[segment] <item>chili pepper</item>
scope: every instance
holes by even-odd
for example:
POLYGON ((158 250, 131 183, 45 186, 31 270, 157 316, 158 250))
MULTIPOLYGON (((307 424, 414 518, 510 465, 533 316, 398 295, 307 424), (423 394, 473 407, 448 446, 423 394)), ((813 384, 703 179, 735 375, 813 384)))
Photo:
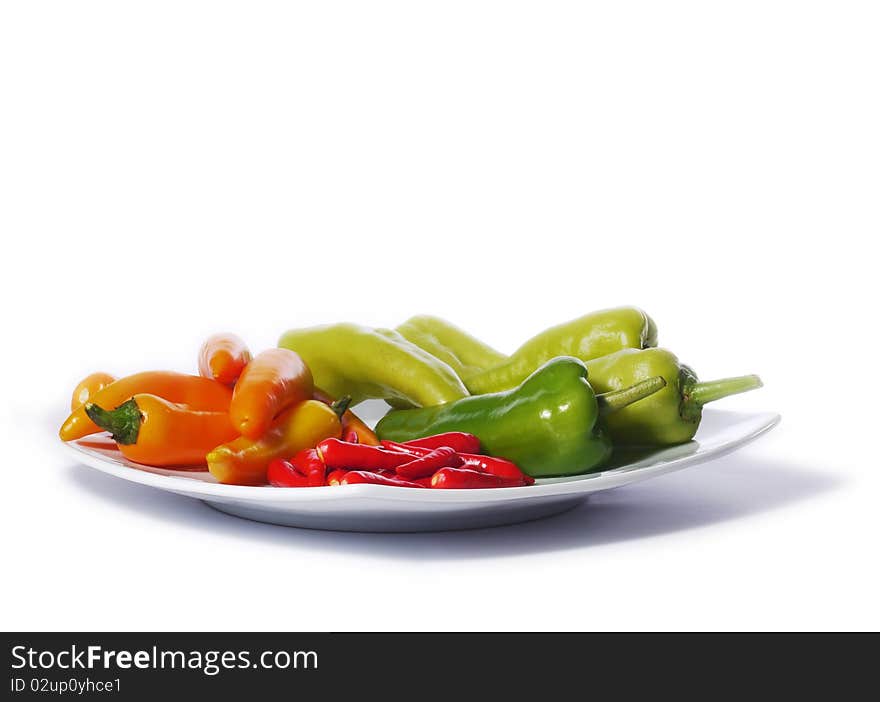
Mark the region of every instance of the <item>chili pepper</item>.
MULTIPOLYGON (((489 473, 503 477, 523 479, 527 485, 534 484, 534 478, 522 472, 516 464, 503 458, 459 452, 458 456, 463 460, 462 467, 489 473)), ((400 443, 386 440, 381 442, 382 446, 389 450, 397 450, 410 453, 416 456, 424 456, 431 452, 431 449, 422 448, 409 443, 400 443)))
POLYGON ((590 381, 598 392, 614 391, 650 376, 662 376, 667 382, 666 388, 647 399, 622 410, 607 419, 608 432, 615 443, 622 445, 671 445, 683 443, 692 439, 700 424, 703 405, 727 396, 752 390, 763 386, 757 375, 750 375, 705 382, 700 382, 692 369, 680 363, 677 357, 666 349, 655 348, 642 350, 626 349, 587 363, 590 381))
POLYGON ((460 453, 459 455, 463 462, 462 467, 480 471, 506 478, 523 480, 528 485, 534 484, 534 478, 526 474, 514 463, 502 458, 480 455, 468 454, 460 453))
POLYGON ((267 479, 270 484, 276 487, 306 487, 310 486, 310 481, 305 475, 301 474, 291 462, 283 459, 275 459, 268 464, 267 471, 267 479))
POLYGON ((348 471, 341 469, 337 469, 332 471, 328 474, 326 479, 327 485, 333 486, 337 486, 341 484, 341 482, 347 473, 348 471))
POLYGON ((396 329, 403 337, 447 364, 463 379, 489 368, 499 365, 505 361, 507 357, 466 332, 444 320, 433 316, 422 315, 410 318, 396 329))
POLYGON ((611 443, 601 420, 602 415, 638 401, 661 389, 666 383, 661 377, 650 378, 624 390, 597 397, 587 380, 587 370, 582 361, 568 357, 552 359, 514 389, 487 395, 469 397, 437 407, 391 411, 377 424, 377 433, 382 440, 406 441, 442 432, 461 431, 478 435, 487 454, 507 458, 532 477, 543 477, 578 474, 596 470, 611 456, 611 443))
POLYGON ((275 417, 285 408, 311 398, 313 390, 312 374, 299 355, 286 349, 270 349, 260 353, 246 366, 234 388, 230 409, 231 419, 242 435, 248 438, 257 439, 265 432, 275 417))
MULTIPOLYGON (((232 393, 229 388, 211 379, 168 371, 149 371, 128 376, 111 383, 96 393, 89 401, 102 407, 116 407, 138 394, 149 394, 161 397, 172 403, 183 404, 193 410, 228 412, 232 393)), ((70 441, 101 431, 99 427, 89 418, 83 407, 78 407, 66 419, 59 432, 60 439, 70 441)))
POLYGON ((226 441, 237 435, 227 413, 195 410, 150 394, 137 394, 114 409, 106 409, 93 402, 86 402, 84 409, 90 419, 99 427, 111 433, 122 454, 131 461, 153 466, 204 466, 206 454, 219 443, 226 441))
POLYGON ((342 485, 365 484, 372 484, 389 486, 394 487, 417 488, 423 487, 415 482, 398 478, 384 476, 373 472, 365 471, 348 471, 339 483, 342 485))
POLYGON ((423 488, 430 488, 433 475, 425 477, 415 479, 411 481, 417 484, 423 488))
POLYGON ((383 468, 394 470, 400 465, 408 462, 413 458, 409 455, 394 451, 389 451, 378 447, 348 443, 335 438, 329 438, 317 444, 317 453, 326 466, 331 469, 341 468, 374 470, 383 468))
POLYGON ((505 477, 464 468, 442 468, 435 473, 431 479, 431 487, 442 489, 471 489, 488 488, 515 487, 524 485, 523 480, 505 477))
POLYGON ((526 341, 505 362, 466 379, 467 388, 474 394, 500 391, 513 388, 539 367, 553 358, 561 356, 572 356, 585 361, 604 356, 624 348, 643 348, 657 346, 657 332, 655 323, 644 311, 631 307, 623 307, 594 312, 571 321, 548 329, 526 341))
POLYGON ((317 386, 336 397, 351 395, 354 406, 367 398, 385 399, 411 406, 431 406, 458 399, 468 394, 460 379, 450 367, 392 330, 378 329, 351 324, 338 324, 327 326, 287 331, 280 339, 279 346, 295 351, 300 354, 311 369, 317 386))
POLYGON ((348 443, 359 444, 359 437, 356 431, 350 431, 344 435, 343 440, 348 443))
POLYGON ((324 438, 340 436, 341 428, 338 416, 325 404, 314 400, 307 400, 286 409, 277 417, 260 439, 254 440, 242 436, 214 448, 207 456, 209 470, 221 483, 247 485, 265 484, 268 464, 274 459, 288 457, 296 454, 303 449, 313 447, 324 438))
POLYGON ((71 410, 76 410, 88 401, 93 399, 96 394, 109 385, 117 380, 115 377, 107 373, 101 372, 96 372, 87 376, 82 380, 78 384, 74 390, 71 401, 71 410))
POLYGON ((200 375, 207 378, 211 378, 229 386, 234 385, 245 367, 251 361, 251 353, 242 339, 236 335, 229 333, 219 333, 208 338, 201 347, 198 358, 198 364, 200 375))
POLYGON ((405 479, 413 479, 429 477, 439 469, 445 467, 457 467, 462 465, 463 461, 452 447, 444 446, 432 450, 424 456, 416 458, 397 467, 396 471, 397 475, 405 479))
MULTIPOLYGON (((342 415, 343 436, 349 437, 353 432, 357 437, 357 443, 376 446, 379 446, 379 441, 372 429, 365 423, 350 409, 346 406, 345 410, 342 415)), ((332 405, 336 402, 331 396, 316 388, 313 394, 314 398, 326 403, 332 405)))
POLYGON ((307 448, 297 453, 290 461, 299 472, 307 477, 309 486, 321 486, 325 484, 326 474, 326 466, 314 448, 307 448))
POLYGON ((418 447, 418 446, 393 441, 384 440, 379 443, 380 445, 387 450, 394 451, 418 457, 424 456, 431 452, 432 449, 418 447))
POLYGON ((465 453, 479 453, 481 449, 479 438, 471 434, 460 432, 447 432, 405 442, 407 445, 431 449, 447 446, 453 448, 456 452, 465 453))

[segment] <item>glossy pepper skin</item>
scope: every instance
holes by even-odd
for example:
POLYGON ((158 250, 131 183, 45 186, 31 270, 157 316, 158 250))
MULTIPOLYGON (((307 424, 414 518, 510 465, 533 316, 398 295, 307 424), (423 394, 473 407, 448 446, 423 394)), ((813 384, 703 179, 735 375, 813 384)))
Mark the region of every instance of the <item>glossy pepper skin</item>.
POLYGON ((597 397, 588 381, 588 372, 583 362, 572 357, 560 357, 547 362, 514 389, 466 398, 438 407, 390 411, 375 428, 380 439, 403 442, 438 433, 458 431, 477 435, 486 453, 508 459, 533 478, 581 474, 599 469, 610 458, 612 446, 600 416, 606 408, 615 409, 655 392, 665 383, 659 379, 649 380, 638 388, 603 398, 597 397))
MULTIPOLYGON (((462 467, 507 478, 511 478, 522 481, 526 485, 534 484, 534 478, 523 473, 516 464, 506 459, 479 454, 461 453, 457 456, 462 460, 462 467)), ((386 440, 382 442, 382 446, 390 450, 395 450, 421 457, 426 456, 432 450, 415 445, 411 442, 403 443, 386 440)))
POLYGON ((348 471, 339 481, 339 485, 369 484, 382 485, 390 487, 419 488, 423 488, 423 486, 415 482, 392 476, 387 476, 367 471, 348 471))
POLYGON ((408 462, 398 466, 395 470, 397 476, 405 479, 412 480, 429 477, 442 467, 460 467, 464 461, 451 447, 444 446, 431 450, 423 456, 414 458, 408 462))
POLYGON ((469 391, 475 394, 494 392, 514 387, 536 369, 551 359, 560 356, 570 356, 586 361, 613 353, 624 348, 645 348, 657 346, 657 329, 652 319, 642 310, 632 307, 622 307, 594 312, 550 328, 528 340, 503 362, 478 374, 466 377, 465 381, 469 391))
POLYGON ((219 482, 226 484, 251 485, 264 485, 267 481, 267 472, 270 462, 276 459, 286 459, 307 448, 312 448, 325 438, 341 436, 341 422, 336 413, 324 403, 314 400, 307 400, 284 410, 274 421, 263 436, 255 440, 240 436, 211 450, 206 457, 209 470, 219 482))
POLYGON ((104 388, 116 381, 116 377, 104 372, 96 372, 87 376, 77 384, 73 392, 71 402, 71 411, 75 410, 82 406, 104 388))
POLYGON ((275 487, 310 487, 311 485, 309 478, 298 471, 294 465, 290 461, 283 459, 274 459, 268 464, 267 471, 267 480, 269 484, 275 487))
POLYGON ((234 438, 237 434, 227 412, 205 411, 195 410, 150 394, 137 394, 116 408, 104 408, 92 402, 87 402, 83 407, 90 418, 101 428, 111 433, 122 454, 131 461, 152 466, 196 467, 205 468, 206 454, 216 445, 234 438))
POLYGON ((304 329, 291 330, 282 335, 278 345, 296 352, 303 358, 313 374, 315 385, 335 397, 351 396, 353 405, 371 398, 391 400, 406 406, 431 406, 453 401, 467 395, 467 390, 452 368, 404 338, 395 331, 348 324, 338 324, 304 329))
POLYGON ((234 388, 229 410, 232 422, 243 436, 257 440, 263 435, 277 415, 290 406, 311 398, 314 387, 311 372, 298 354, 285 349, 273 348, 261 352, 245 366, 234 388))
POLYGON ((406 442, 408 446, 429 449, 439 448, 444 446, 453 448, 456 452, 463 453, 479 453, 482 449, 479 438, 473 435, 462 432, 448 432, 406 442))
POLYGON ((437 489, 489 489, 507 487, 517 487, 525 485, 523 478, 513 478, 501 476, 495 474, 485 473, 467 468, 450 468, 446 467, 437 471, 430 479, 430 487, 437 489))
POLYGON ((200 376, 211 378, 231 387, 236 381, 252 358, 251 353, 242 339, 236 335, 229 333, 219 333, 213 335, 206 340, 200 349, 198 357, 198 364, 200 376))
POLYGON ((350 443, 334 438, 327 438, 319 443, 316 448, 319 459, 330 469, 365 470, 394 469, 398 466, 411 461, 411 457, 400 452, 387 450, 380 447, 350 443))
MULTIPOLYGON (((147 371, 121 378, 107 385, 89 397, 89 401, 105 408, 114 408, 137 394, 152 394, 163 398, 173 403, 179 403, 196 410, 228 412, 233 392, 226 386, 211 379, 168 371, 147 371)), ((64 441, 75 440, 102 430, 88 417, 83 405, 73 410, 59 430, 59 436, 64 441)))
POLYGON ((691 440, 699 427, 703 405, 726 396, 759 388, 762 384, 759 376, 751 375, 706 382, 699 382, 693 370, 682 364, 674 354, 663 348, 642 349, 626 349, 586 363, 591 383, 597 392, 612 392, 653 376, 663 376, 667 384, 664 389, 638 403, 622 409, 607 418, 607 428, 615 444, 635 446, 675 445, 691 440))
POLYGON ((420 315, 410 318, 395 329, 408 340, 447 364, 461 377, 465 378, 505 362, 507 357, 461 329, 440 318, 426 315, 420 315))

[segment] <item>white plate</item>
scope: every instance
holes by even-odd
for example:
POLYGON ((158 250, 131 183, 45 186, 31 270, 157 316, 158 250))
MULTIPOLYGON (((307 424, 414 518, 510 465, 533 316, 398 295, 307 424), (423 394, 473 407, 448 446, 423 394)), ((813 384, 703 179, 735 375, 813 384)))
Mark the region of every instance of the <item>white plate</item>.
POLYGON ((509 524, 557 514, 578 505, 591 493, 618 487, 698 464, 728 453, 754 440, 778 424, 780 416, 774 413, 737 413, 707 409, 695 441, 682 445, 635 455, 618 454, 613 463, 602 472, 579 476, 538 480, 534 486, 494 489, 456 490, 411 489, 363 484, 337 487, 298 488, 249 487, 218 484, 208 473, 167 470, 143 466, 126 461, 116 449, 99 449, 72 443, 63 445, 82 463, 116 477, 199 499, 220 511, 252 520, 290 526, 331 530, 388 532, 453 530, 509 524))

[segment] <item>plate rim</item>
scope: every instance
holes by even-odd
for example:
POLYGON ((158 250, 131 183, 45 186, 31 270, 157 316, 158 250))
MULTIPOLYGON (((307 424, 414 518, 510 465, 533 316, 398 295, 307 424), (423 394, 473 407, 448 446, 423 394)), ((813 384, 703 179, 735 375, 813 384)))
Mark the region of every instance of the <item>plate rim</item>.
POLYGON ((61 442, 62 448, 86 466, 117 478, 198 499, 218 501, 245 502, 266 506, 305 502, 335 501, 361 497, 408 502, 461 503, 516 500, 595 492, 635 482, 721 457, 755 440, 779 424, 782 416, 776 412, 738 412, 714 409, 713 414, 736 416, 756 424, 753 430, 735 439, 706 449, 658 463, 639 467, 639 461, 598 472, 539 482, 531 486, 458 490, 415 490, 408 488, 366 484, 314 487, 306 489, 282 489, 265 486, 239 486, 208 482, 132 468, 115 460, 97 455, 73 442, 61 442))

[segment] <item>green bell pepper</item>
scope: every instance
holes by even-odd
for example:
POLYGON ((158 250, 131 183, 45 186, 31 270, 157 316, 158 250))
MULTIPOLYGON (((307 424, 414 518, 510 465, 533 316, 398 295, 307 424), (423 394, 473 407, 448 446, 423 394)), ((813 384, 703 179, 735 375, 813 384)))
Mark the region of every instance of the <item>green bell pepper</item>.
POLYGON ((381 439, 406 441, 443 432, 462 431, 476 435, 487 453, 514 461, 523 471, 534 477, 567 476, 598 470, 611 457, 612 445, 604 426, 603 417, 661 390, 666 382, 660 377, 646 379, 630 388, 597 396, 588 380, 588 372, 583 362, 575 358, 560 357, 547 362, 516 388, 491 394, 468 397, 437 407, 391 411, 377 424, 376 431, 381 439))
POLYGON ((449 366, 407 340, 393 330, 379 329, 351 324, 336 324, 284 332, 278 346, 297 352, 310 368, 316 386, 335 397, 351 396, 353 405, 367 399, 384 399, 407 406, 434 406, 467 396, 468 392, 456 374, 449 366))
POLYGON ((675 355, 663 348, 624 349, 610 355, 586 362, 590 381, 597 392, 611 392, 625 388, 646 378, 657 376, 665 378, 666 387, 643 401, 623 409, 607 419, 607 429, 615 445, 650 446, 679 444, 691 440, 699 427, 702 415, 702 408, 706 403, 761 387, 763 383, 756 374, 699 383, 694 370, 679 362, 675 355))
POLYGON ((536 369, 554 357, 571 356, 585 361, 607 355, 625 348, 643 348, 657 346, 657 328, 652 319, 642 310, 632 307, 622 307, 590 313, 574 320, 550 328, 528 340, 507 359, 501 363, 476 374, 462 376, 468 389, 474 394, 500 391, 514 387, 536 369))

